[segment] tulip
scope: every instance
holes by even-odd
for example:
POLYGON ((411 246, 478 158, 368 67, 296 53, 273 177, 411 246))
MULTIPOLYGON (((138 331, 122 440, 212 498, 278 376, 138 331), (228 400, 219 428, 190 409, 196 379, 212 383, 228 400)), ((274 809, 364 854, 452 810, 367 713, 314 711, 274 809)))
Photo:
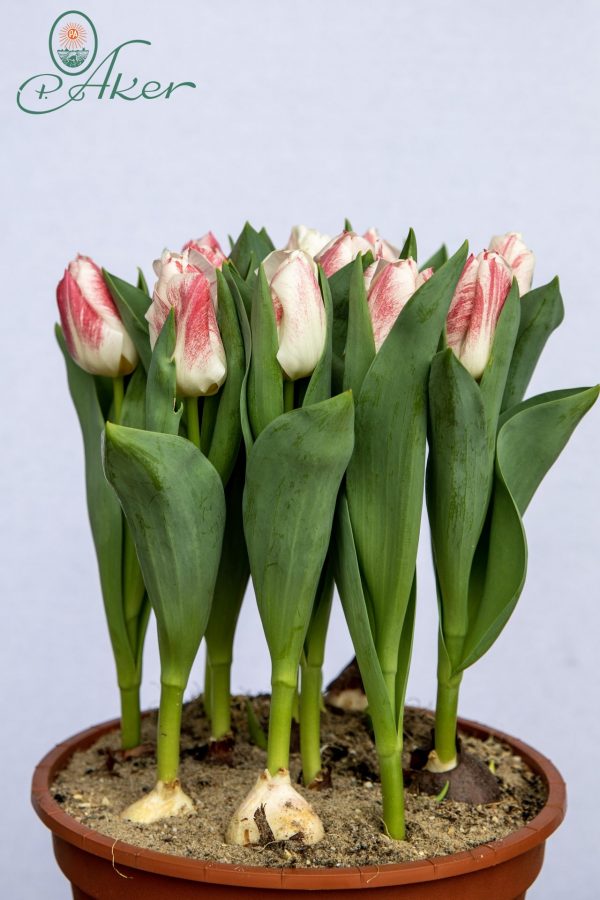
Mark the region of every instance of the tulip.
POLYGON ((88 373, 115 378, 131 373, 138 363, 138 355, 134 345, 125 328, 99 268, 89 257, 79 255, 68 266, 62 279, 57 286, 57 300, 62 327, 69 352, 76 363, 88 373))
POLYGON ((412 258, 388 262, 382 259, 365 272, 368 293, 367 297, 376 350, 378 351, 387 337, 400 313, 415 291, 433 275, 433 269, 429 268, 419 273, 417 265, 412 258), (367 276, 369 269, 375 270, 367 276))
POLYGON ((376 259, 383 259, 389 261, 397 261, 400 255, 400 250, 388 242, 381 238, 376 228, 370 228, 365 233, 363 237, 368 241, 372 248, 372 251, 376 259))
POLYGON ((274 308, 279 345, 277 358, 287 378, 291 381, 310 375, 314 370, 323 352, 326 336, 326 319, 324 306, 317 279, 317 266, 309 254, 300 250, 270 252, 263 262, 264 271, 269 285, 274 308))
POLYGON ((180 254, 164 250, 160 260, 155 261, 154 270, 158 278, 154 288, 152 302, 146 314, 149 325, 150 342, 153 347, 172 307, 175 311, 176 342, 174 355, 178 393, 184 397, 207 396, 216 393, 226 378, 226 358, 217 323, 216 312, 217 297, 214 271, 203 255, 193 250, 186 250, 180 254))
POLYGON ((498 235, 491 238, 488 249, 500 254, 511 267, 518 284, 521 297, 531 289, 535 260, 534 254, 525 244, 520 233, 516 232, 508 232, 504 235, 498 235))
POLYGON ((355 259, 357 255, 372 252, 373 248, 369 241, 352 231, 344 231, 328 243, 317 255, 315 259, 322 267, 326 276, 329 277, 355 259))
POLYGON ((513 276, 513 269, 499 253, 487 250, 475 257, 472 253, 468 258, 454 293, 447 319, 447 344, 475 379, 480 379, 489 359, 497 322, 511 287, 513 276))
POLYGON ((187 242, 182 249, 182 253, 187 250, 192 250, 201 255, 209 261, 214 268, 220 269, 227 259, 218 241, 211 231, 197 239, 193 239, 187 242))
POLYGON ((322 233, 315 229, 309 228, 303 225, 295 225, 292 230, 285 250, 301 250, 314 258, 331 240, 330 236, 322 233))

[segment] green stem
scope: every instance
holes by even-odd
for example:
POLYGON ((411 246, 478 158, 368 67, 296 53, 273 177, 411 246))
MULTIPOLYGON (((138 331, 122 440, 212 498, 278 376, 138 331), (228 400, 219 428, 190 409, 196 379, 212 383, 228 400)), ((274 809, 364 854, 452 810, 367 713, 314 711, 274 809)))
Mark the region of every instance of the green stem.
POLYGON ((188 439, 194 443, 200 449, 200 429, 198 403, 198 397, 187 397, 185 401, 187 416, 187 427, 188 439))
POLYGON ((121 747, 125 750, 138 746, 141 742, 141 726, 139 685, 126 688, 120 688, 121 708, 121 747))
POLYGON ((267 767, 271 775, 275 775, 280 768, 289 769, 290 740, 293 709, 298 680, 279 676, 273 671, 268 740, 267 767))
POLYGON ((294 381, 284 380, 284 412, 288 412, 294 410, 294 381))
POLYGON ((167 783, 171 783, 177 779, 179 765, 180 747, 180 734, 183 699, 183 689, 177 686, 161 683, 161 691, 157 734, 157 780, 167 783))
POLYGON ((210 703, 211 715, 211 736, 216 739, 223 738, 231 732, 231 714, 230 679, 231 663, 226 663, 210 665, 211 673, 210 679, 211 689, 211 699, 210 703))
POLYGON ((301 664, 300 722, 300 743, 303 779, 305 785, 309 784, 314 780, 321 770, 320 735, 321 694, 322 684, 322 671, 320 667, 301 664))
POLYGON ((445 680, 438 680, 435 721, 435 751, 441 763, 451 763, 456 759, 457 715, 459 691, 462 678, 462 674, 445 680))
POLYGON ((212 690, 211 682, 212 684, 212 669, 209 657, 208 650, 207 648, 205 663, 205 674, 203 698, 204 709, 206 715, 210 720, 211 716, 212 690))
POLYGON ((402 754, 399 747, 395 752, 388 754, 378 754, 383 806, 383 818, 386 829, 390 837, 396 840, 405 840, 403 773, 401 760, 402 754))
POLYGON ((115 423, 120 424, 121 420, 124 395, 124 380, 123 376, 118 376, 113 379, 113 399, 115 423))
POLYGON ((134 544, 129 527, 123 516, 124 541, 123 552, 123 606, 127 633, 130 646, 134 655, 136 654, 140 637, 139 630, 139 618, 145 592, 145 587, 134 544))

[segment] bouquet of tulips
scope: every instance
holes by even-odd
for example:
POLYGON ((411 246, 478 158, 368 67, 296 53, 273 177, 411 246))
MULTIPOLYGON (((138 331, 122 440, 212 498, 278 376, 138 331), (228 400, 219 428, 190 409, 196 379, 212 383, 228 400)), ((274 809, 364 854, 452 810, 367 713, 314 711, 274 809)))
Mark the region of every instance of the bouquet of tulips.
MULTIPOLYGON (((505 626, 523 589, 528 556, 522 517, 539 484, 598 395, 598 387, 559 390, 523 399, 543 346, 564 315, 558 280, 531 290, 534 256, 516 232, 493 238, 485 251, 469 256, 466 242, 449 258, 444 246, 420 267, 414 232, 397 249, 371 229, 362 238, 347 225, 335 239, 303 226, 294 227, 285 249, 276 250, 268 234, 246 225, 226 256, 211 232, 175 253, 166 249, 154 264, 156 281, 150 294, 141 271, 135 286, 103 270, 83 255, 69 264, 57 292, 61 324, 56 330, 84 440, 88 508, 121 698, 121 736, 124 749, 140 743, 141 654, 150 612, 156 619, 161 665, 156 787, 122 812, 127 819, 146 823, 194 810, 178 779, 181 711, 190 670, 203 638, 206 643, 205 707, 216 742, 230 733, 230 676, 235 626, 250 575, 271 659, 271 698, 266 767, 233 816, 225 838, 235 844, 259 843, 261 808, 275 840, 299 837, 312 844, 323 836, 323 824, 289 780, 290 734, 293 716, 299 717, 303 780, 308 787, 319 781, 323 658, 333 594, 337 584, 363 682, 379 761, 385 829, 392 838, 404 839, 402 748, 403 714, 417 596, 415 568, 424 494, 429 518, 439 609, 438 691, 433 742, 424 755, 423 786, 438 791, 440 782, 458 799, 470 799, 461 773, 474 767, 457 742, 457 707, 462 674, 489 649, 505 626)), ((494 792, 486 769, 482 791, 494 792)))

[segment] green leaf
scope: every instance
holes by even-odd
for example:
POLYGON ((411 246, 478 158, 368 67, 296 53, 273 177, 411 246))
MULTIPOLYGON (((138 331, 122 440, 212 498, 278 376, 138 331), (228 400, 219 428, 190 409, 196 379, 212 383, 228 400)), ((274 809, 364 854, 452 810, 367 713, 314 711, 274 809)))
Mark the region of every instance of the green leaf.
MULTIPOLYGON (((237 289, 246 311, 247 318, 249 319, 251 314, 252 300, 257 277, 252 266, 246 278, 243 278, 232 263, 226 261, 221 270, 223 275, 229 285, 230 289, 235 298, 235 290, 237 289)), ((259 264, 257 260, 255 268, 258 268, 259 264)))
POLYGON ((135 658, 128 638, 124 614, 122 592, 122 564, 123 520, 118 501, 106 480, 102 469, 101 438, 105 424, 98 399, 94 378, 76 365, 69 354, 61 328, 56 325, 56 337, 65 360, 70 393, 79 419, 84 445, 87 508, 97 557, 102 593, 111 642, 116 664, 120 688, 133 687, 139 683, 135 658))
POLYGON ((176 365, 174 359, 176 336, 175 311, 171 309, 164 323, 155 345, 148 373, 146 396, 146 428, 151 431, 174 435, 178 435, 183 408, 182 404, 176 407, 176 365))
POLYGON ((318 271, 320 288, 322 293, 326 316, 326 338, 324 348, 320 359, 311 376, 302 401, 304 407, 328 399, 332 394, 331 386, 332 376, 331 372, 332 364, 332 341, 333 311, 331 294, 328 281, 320 265, 318 271))
POLYGON ((321 575, 304 644, 304 653, 308 666, 323 667, 325 646, 333 598, 334 583, 333 565, 330 552, 328 554, 321 575))
POLYGON ((518 333, 509 371, 501 409, 505 410, 520 402, 524 396, 540 356, 550 335, 561 323, 564 317, 564 308, 559 286, 559 281, 556 276, 550 283, 530 291, 521 298, 521 315, 518 333))
POLYGON ((410 228, 404 244, 400 252, 399 259, 406 259, 411 258, 417 262, 417 245, 416 236, 412 228, 410 228))
POLYGON ((334 538, 334 566, 335 578, 369 705, 369 710, 377 738, 378 752, 395 752, 397 735, 395 713, 392 708, 381 666, 375 645, 355 546, 346 496, 342 494, 338 502, 334 538))
POLYGON ((142 366, 138 366, 134 371, 129 379, 125 393, 121 414, 120 423, 127 426, 142 429, 146 428, 145 421, 146 389, 146 373, 142 366))
POLYGON ((365 287, 362 262, 361 258, 357 257, 352 264, 349 289, 347 338, 345 352, 344 389, 351 389, 358 398, 365 376, 375 357, 376 353, 373 331, 365 287))
POLYGON ((234 299, 227 283, 221 272, 217 270, 218 300, 218 322, 227 361, 227 376, 224 384, 216 397, 218 407, 208 453, 208 458, 219 473, 225 485, 228 481, 237 458, 242 436, 240 416, 240 396, 246 368, 244 345, 234 299))
POLYGON ((501 632, 513 611, 524 585, 527 562, 527 550, 525 534, 521 518, 542 479, 562 451, 578 423, 598 398, 599 387, 591 387, 552 392, 535 397, 510 410, 503 419, 498 436, 495 479, 489 525, 478 549, 478 561, 480 594, 469 630, 460 666, 461 671, 473 664, 488 650, 501 632))
MULTIPOLYGON (((333 349, 334 359, 337 358, 342 366, 347 337, 348 308, 350 283, 354 263, 353 261, 336 272, 328 279, 331 292, 333 307, 333 349)), ((361 256, 363 271, 375 261, 373 255, 370 251, 361 256)))
POLYGON ((494 441, 505 388, 519 326, 521 311, 521 303, 516 279, 513 279, 512 285, 498 320, 488 361, 480 381, 480 388, 488 424, 490 439, 490 453, 493 454, 494 441))
POLYGON ((252 226, 247 221, 230 253, 230 258, 243 278, 247 278, 251 268, 253 254, 257 264, 261 263, 265 257, 275 249, 274 245, 263 227, 259 233, 252 226))
POLYGON ((107 423, 104 444, 104 466, 106 475, 116 492, 130 527, 151 605, 156 615, 161 663, 161 681, 165 684, 185 688, 191 667, 207 625, 221 552, 225 515, 225 500, 221 481, 215 469, 191 442, 179 436, 132 429, 107 423))
POLYGON ((251 318, 252 353, 247 384, 247 400, 249 420, 255 437, 271 422, 283 413, 283 377, 281 368, 277 359, 278 340, 274 310, 268 282, 261 265, 254 295, 251 318))
POLYGON ((395 673, 404 618, 409 601, 415 568, 423 494, 427 416, 427 386, 430 364, 437 347, 455 286, 463 267, 467 249, 465 244, 438 272, 417 291, 405 306, 366 374, 356 405, 356 445, 347 474, 346 491, 359 564, 373 608, 376 627, 375 643, 385 672, 395 673))
POLYGON ((354 231, 353 230, 352 225, 349 219, 346 217, 344 221, 343 231, 348 232, 354 231))
POLYGON ((420 271, 429 268, 433 268, 435 272, 448 260, 448 253, 446 245, 444 243, 432 256, 428 258, 424 264, 420 267, 420 271))
POLYGON ((150 365, 151 351, 148 323, 145 318, 145 314, 150 305, 150 299, 144 291, 109 273, 103 269, 103 276, 119 312, 122 320, 139 354, 142 364, 147 372, 150 365))
POLYGON ((404 620, 399 647, 395 697, 396 705, 396 720, 398 733, 402 735, 405 702, 412 652, 416 612, 417 578, 415 573, 408 604, 404 620))
POLYGON ((468 629, 469 587, 473 559, 486 517, 493 475, 493 458, 489 452, 489 437, 481 393, 477 383, 457 359, 450 348, 437 354, 432 363, 429 386, 429 442, 430 450, 427 468, 427 502, 440 605, 440 622, 446 648, 453 666, 460 657, 463 641, 468 629))
POLYGON ((352 452, 353 440, 353 406, 351 394, 346 393, 314 405, 295 410, 278 417, 263 430, 249 453, 244 500, 244 526, 257 602, 272 660, 289 668, 290 676, 295 678, 329 541, 338 488, 352 452))
POLYGON ((138 275, 137 284, 137 288, 142 291, 151 299, 151 296, 146 279, 142 270, 139 266, 137 269, 138 275))
POLYGON ((242 500, 245 477, 245 454, 241 449, 232 474, 225 490, 226 510, 226 520, 222 551, 209 621, 206 631, 206 642, 210 659, 212 665, 231 663, 233 641, 239 613, 249 579, 250 571, 246 544, 243 531, 242 500))
POLYGON ((260 724, 252 702, 250 698, 246 698, 246 708, 248 729, 250 742, 266 752, 268 745, 268 740, 266 735, 260 724))

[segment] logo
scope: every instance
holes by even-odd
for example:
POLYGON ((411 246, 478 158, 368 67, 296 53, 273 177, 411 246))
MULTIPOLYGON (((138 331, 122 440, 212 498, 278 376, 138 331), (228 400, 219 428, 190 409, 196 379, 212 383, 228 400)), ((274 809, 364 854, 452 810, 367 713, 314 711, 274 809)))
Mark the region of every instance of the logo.
POLYGON ((121 70, 125 48, 135 45, 151 46, 151 42, 144 39, 133 39, 125 41, 113 49, 94 66, 99 48, 98 36, 93 21, 84 13, 77 10, 70 10, 63 13, 54 21, 49 34, 49 52, 55 71, 31 76, 20 85, 17 92, 17 104, 23 112, 36 115, 54 112, 74 102, 81 102, 87 99, 106 101, 122 100, 126 101, 168 99, 180 88, 197 88, 193 81, 169 82, 154 79, 143 83, 139 78, 121 70), (88 73, 82 82, 80 78, 84 73, 88 73))

